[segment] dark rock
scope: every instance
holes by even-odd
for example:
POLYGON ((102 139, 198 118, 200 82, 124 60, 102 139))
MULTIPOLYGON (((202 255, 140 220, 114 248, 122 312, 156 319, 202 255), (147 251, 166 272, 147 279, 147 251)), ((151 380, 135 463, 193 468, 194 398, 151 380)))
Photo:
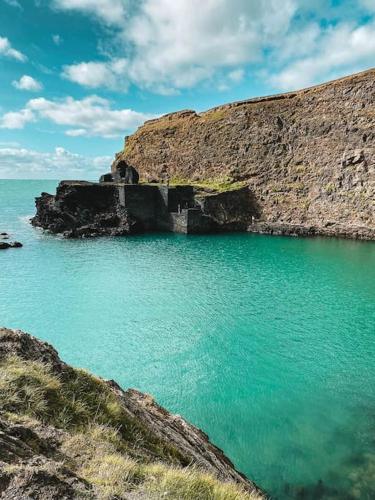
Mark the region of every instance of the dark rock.
POLYGON ((116 162, 112 168, 112 174, 114 182, 123 182, 127 184, 138 184, 139 180, 139 175, 136 169, 123 160, 119 160, 121 161, 116 162))
POLYGON ((11 242, 10 245, 11 248, 19 248, 23 247, 22 243, 21 243, 17 241, 13 242, 11 242))
POLYGON ((113 182, 113 177, 111 173, 108 173, 101 175, 99 181, 100 183, 107 182, 113 182))
POLYGON ((60 233, 67 237, 87 237, 103 235, 123 235, 136 231, 136 222, 118 202, 118 188, 113 184, 100 184, 81 181, 62 181, 59 185, 55 196, 45 193, 36 199, 37 215, 30 220, 34 226, 41 227, 53 233, 60 233))
POLYGON ((12 246, 9 243, 0 241, 0 250, 2 250, 10 248, 12 246))
POLYGON ((258 214, 257 204, 247 186, 225 192, 203 191, 195 192, 193 186, 185 185, 177 186, 119 183, 91 183, 75 181, 63 181, 59 185, 55 196, 44 193, 36 200, 37 214, 32 220, 33 225, 41 227, 54 233, 59 233, 68 238, 77 238, 106 235, 115 236, 156 230, 186 233, 205 233, 227 231, 246 231, 250 219, 258 214))

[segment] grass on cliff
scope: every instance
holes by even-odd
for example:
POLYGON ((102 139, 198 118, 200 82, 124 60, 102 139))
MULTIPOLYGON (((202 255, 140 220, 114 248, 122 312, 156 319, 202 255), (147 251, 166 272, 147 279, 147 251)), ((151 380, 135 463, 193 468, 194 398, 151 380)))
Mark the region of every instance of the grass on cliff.
POLYGON ((36 422, 52 425, 65 430, 59 452, 59 461, 63 457, 63 464, 92 485, 97 499, 126 498, 129 491, 142 498, 159 498, 189 500, 248 500, 260 497, 242 490, 237 484, 221 482, 213 476, 187 464, 187 459, 181 455, 177 449, 162 442, 129 416, 117 396, 105 382, 81 370, 69 370, 58 376, 44 363, 23 360, 15 355, 0 361, 0 412, 10 420, 32 426, 36 422))
POLYGON ((174 186, 177 185, 191 185, 199 190, 217 192, 225 192, 234 190, 239 189, 247 185, 246 181, 235 181, 228 179, 211 179, 199 181, 193 181, 186 179, 175 177, 170 180, 170 185, 174 186))

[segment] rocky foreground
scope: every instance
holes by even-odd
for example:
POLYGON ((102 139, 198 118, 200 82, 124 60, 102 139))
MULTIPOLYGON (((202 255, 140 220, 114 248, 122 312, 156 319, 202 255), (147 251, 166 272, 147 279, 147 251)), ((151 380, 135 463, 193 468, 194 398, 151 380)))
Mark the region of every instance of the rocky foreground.
POLYGON ((0 498, 17 500, 22 499, 132 499, 240 500, 265 498, 255 484, 239 473, 221 451, 211 443, 206 435, 179 416, 171 414, 155 402, 152 397, 134 390, 123 391, 115 382, 99 379, 81 370, 76 370, 62 362, 53 347, 23 332, 0 328, 0 498))
POLYGON ((170 114, 147 122, 134 134, 126 139, 125 148, 116 159, 130 162, 140 173, 142 179, 150 181, 166 177, 186 182, 224 183, 241 181, 248 185, 258 208, 256 225, 248 224, 251 231, 270 234, 321 235, 375 240, 375 69, 305 90, 224 105, 202 113, 189 110, 170 114))

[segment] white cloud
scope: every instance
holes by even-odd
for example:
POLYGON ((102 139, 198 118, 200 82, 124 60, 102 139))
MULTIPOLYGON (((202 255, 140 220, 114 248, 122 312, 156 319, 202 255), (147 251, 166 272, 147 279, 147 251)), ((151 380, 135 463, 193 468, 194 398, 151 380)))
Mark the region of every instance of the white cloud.
POLYGON ((319 37, 314 44, 310 55, 292 62, 276 75, 270 77, 270 81, 274 86, 283 90, 290 90, 308 86, 318 82, 350 73, 360 68, 373 66, 375 55, 375 23, 358 27, 353 27, 345 24, 330 28, 321 32, 319 37))
POLYGON ((55 34, 53 35, 52 36, 52 40, 54 44, 58 46, 62 44, 63 40, 61 36, 59 34, 55 34))
POLYGON ((4 114, 0 119, 0 128, 9 129, 23 129, 26 124, 27 123, 35 120, 34 115, 30 109, 25 109, 15 112, 9 112, 4 114))
POLYGON ((93 88, 104 87, 126 91, 128 87, 128 83, 125 76, 126 74, 127 61, 124 59, 116 59, 109 62, 84 62, 77 64, 63 67, 63 76, 68 79, 81 85, 86 87, 93 88))
POLYGON ((364 7, 371 12, 374 11, 375 13, 375 0, 360 0, 360 4, 364 5, 362 6, 364 7))
POLYGON ((124 0, 54 0, 53 4, 56 8, 64 10, 79 11, 97 16, 101 20, 107 24, 121 24, 125 14, 125 4, 128 3, 124 0))
POLYGON ((38 81, 28 75, 23 75, 20 79, 19 81, 13 81, 12 84, 14 87, 20 90, 35 91, 40 91, 43 87, 43 85, 38 81))
POLYGON ((117 50, 117 58, 125 62, 118 72, 113 70, 111 58, 107 63, 90 62, 77 64, 65 68, 64 76, 78 83, 95 87, 101 86, 107 76, 112 84, 120 78, 162 93, 172 93, 180 89, 192 87, 202 81, 214 78, 218 74, 240 72, 243 65, 259 60, 264 49, 275 44, 288 30, 290 22, 297 8, 297 0, 285 0, 281 9, 279 0, 180 0, 144 0, 136 4, 127 18, 125 14, 125 1, 113 1, 94 2, 79 0, 56 0, 61 8, 74 8, 86 12, 94 13, 104 22, 115 24, 115 43, 117 50), (107 7, 110 4, 118 8, 117 15, 109 19, 107 7), (106 8, 102 10, 104 3, 106 8))
POLYGON ((19 61, 24 62, 27 60, 27 57, 19 51, 13 48, 10 43, 8 39, 8 38, 0 36, 0 55, 3 55, 7 57, 15 59, 19 61))
POLYGON ((73 153, 61 147, 56 147, 54 151, 50 152, 40 152, 19 147, 0 147, 0 178, 34 178, 38 179, 43 178, 57 179, 68 178, 83 178, 96 179, 104 171, 108 170, 112 160, 110 156, 92 157, 88 157, 73 153))
POLYGON ((65 134, 72 136, 98 136, 110 138, 123 136, 126 131, 134 130, 146 120, 155 116, 142 113, 129 109, 121 109, 117 110, 111 109, 109 101, 94 95, 85 98, 81 100, 76 100, 70 96, 60 101, 55 101, 42 98, 30 99, 22 111, 6 113, 0 120, 0 128, 23 128, 27 122, 34 121, 38 119, 46 119, 58 125, 69 127, 65 134))

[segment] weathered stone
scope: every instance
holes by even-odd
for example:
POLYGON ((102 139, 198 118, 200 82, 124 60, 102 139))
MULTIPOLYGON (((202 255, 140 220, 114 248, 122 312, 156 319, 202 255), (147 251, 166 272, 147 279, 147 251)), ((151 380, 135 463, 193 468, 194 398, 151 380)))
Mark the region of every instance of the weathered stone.
POLYGON ((111 173, 108 173, 101 175, 99 181, 100 183, 107 182, 113 182, 113 177, 111 173))
POLYGON ((46 229, 53 233, 60 233, 67 237, 87 237, 103 235, 123 235, 137 231, 136 222, 120 205, 118 201, 118 190, 116 185, 107 183, 103 184, 92 183, 83 181, 61 181, 57 189, 56 196, 44 193, 36 199, 37 214, 31 221, 33 225, 46 229))
POLYGON ((36 200, 37 213, 31 223, 55 233, 60 233, 67 237, 82 237, 106 235, 115 236, 157 230, 187 233, 201 233, 246 230, 250 219, 257 215, 257 207, 252 195, 247 187, 220 192, 195 192, 193 186, 182 185, 177 186, 117 183, 92 183, 76 181, 63 181, 59 185, 55 196, 44 193, 36 200))
POLYGON ((264 224, 287 227, 300 226, 305 228, 314 227, 314 234, 343 235, 347 237, 375 239, 375 69, 312 88, 290 93, 224 105, 202 113, 187 111, 170 114, 158 119, 148 121, 127 139, 124 152, 118 155, 116 161, 124 160, 136 168, 144 180, 160 179, 164 176, 195 181, 247 181, 257 206, 258 217, 264 224), (329 232, 325 227, 326 222, 332 223, 329 232))
POLYGON ((123 160, 115 161, 112 167, 112 177, 115 182, 123 182, 127 184, 138 184, 139 179, 139 175, 136 169, 123 160))

